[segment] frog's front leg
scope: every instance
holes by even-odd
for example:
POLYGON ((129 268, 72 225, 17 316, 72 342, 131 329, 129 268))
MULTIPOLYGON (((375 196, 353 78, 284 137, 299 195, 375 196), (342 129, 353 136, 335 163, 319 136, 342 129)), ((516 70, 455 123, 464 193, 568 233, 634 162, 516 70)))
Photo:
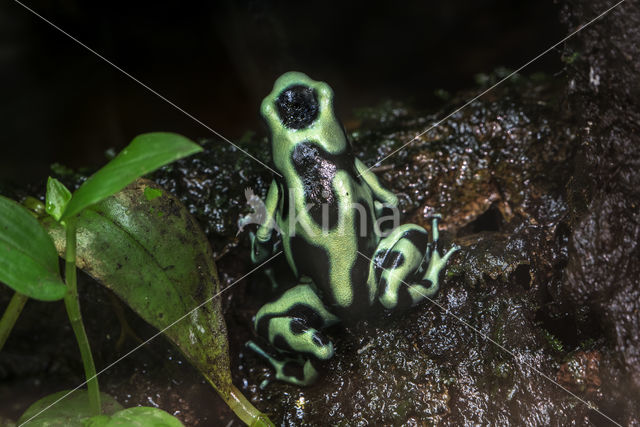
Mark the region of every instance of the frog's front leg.
POLYGON ((393 309, 404 308, 418 303, 424 299, 433 296, 439 288, 438 277, 440 272, 445 266, 450 256, 459 249, 455 245, 442 256, 439 254, 438 226, 439 215, 433 218, 433 241, 429 242, 427 230, 415 224, 406 224, 396 228, 388 236, 381 240, 375 252, 370 268, 369 278, 379 289, 379 301, 386 309, 393 309))
POLYGON ((389 213, 384 211, 398 207, 398 197, 392 192, 383 187, 378 178, 360 159, 356 158, 355 161, 355 166, 358 173, 363 180, 371 190, 374 198, 374 203, 377 217, 383 216, 389 213))
POLYGON ((324 336, 320 330, 337 323, 339 319, 325 308, 322 302, 309 283, 301 283, 286 292, 276 300, 263 306, 255 316, 255 328, 259 336, 267 340, 280 354, 276 356, 270 355, 252 341, 248 342, 247 346, 266 359, 276 369, 276 379, 299 385, 308 385, 313 383, 318 375, 315 362, 329 360, 334 354, 333 344, 324 336))
POLYGON ((281 196, 277 183, 274 179, 269 188, 264 206, 261 212, 256 212, 257 217, 260 218, 260 224, 256 233, 249 232, 251 247, 251 258, 253 263, 259 263, 264 261, 275 252, 276 248, 277 234, 277 230, 275 224, 275 219, 278 203, 281 196))

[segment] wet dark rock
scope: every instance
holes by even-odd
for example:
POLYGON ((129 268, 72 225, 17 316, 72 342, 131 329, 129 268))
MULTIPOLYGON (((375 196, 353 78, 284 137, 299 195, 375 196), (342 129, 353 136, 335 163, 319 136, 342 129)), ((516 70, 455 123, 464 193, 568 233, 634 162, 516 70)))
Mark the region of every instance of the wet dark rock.
POLYGON ((427 116, 398 107, 365 117, 362 129, 354 133, 354 145, 358 154, 367 164, 374 165, 377 160, 390 156, 374 168, 393 191, 400 195, 403 209, 411 221, 426 225, 425 220, 433 211, 444 215, 443 227, 455 230, 467 226, 463 232, 496 231, 503 219, 507 221, 518 215, 547 226, 557 223, 566 212, 566 203, 563 195, 568 176, 567 160, 573 156, 575 133, 566 128, 566 119, 560 113, 557 91, 559 82, 546 77, 545 84, 536 84, 521 76, 499 90, 491 92, 483 99, 475 102, 435 128, 424 132, 476 93, 461 94, 438 114, 427 116))
MULTIPOLYGON (((328 363, 326 376, 315 386, 303 389, 281 384, 271 384, 264 391, 250 385, 250 391, 268 411, 276 413, 285 425, 340 423, 351 425, 381 424, 390 425, 420 425, 426 424, 463 425, 492 422, 499 423, 517 422, 527 425, 552 424, 561 425, 577 420, 587 421, 590 411, 540 375, 536 370, 553 373, 554 355, 531 315, 533 309, 517 290, 511 292, 498 282, 491 281, 494 291, 448 288, 437 300, 441 306, 515 354, 517 360, 438 307, 426 304, 401 316, 387 317, 359 324, 337 334, 337 357, 328 363)), ((266 369, 257 368, 249 374, 260 378, 272 376, 266 369)), ((255 356, 246 356, 248 363, 255 356)))
MULTIPOLYGON (((640 175, 640 47, 640 8, 636 2, 625 2, 607 16, 578 34, 566 46, 564 55, 577 58, 567 67, 569 78, 567 107, 575 121, 580 141, 571 191, 570 206, 572 217, 567 278, 558 290, 558 299, 570 302, 572 310, 584 312, 583 318, 601 324, 612 355, 627 375, 625 382, 629 381, 635 389, 635 396, 640 395, 640 175)), ((612 5, 605 1, 584 1, 568 0, 563 8, 562 18, 570 30, 591 19, 612 5)))

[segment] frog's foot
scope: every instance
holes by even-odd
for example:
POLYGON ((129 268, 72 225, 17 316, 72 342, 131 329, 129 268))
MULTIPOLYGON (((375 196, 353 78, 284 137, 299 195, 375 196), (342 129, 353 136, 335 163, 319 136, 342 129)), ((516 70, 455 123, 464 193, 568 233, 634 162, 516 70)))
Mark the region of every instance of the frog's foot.
POLYGON ((251 246, 251 259, 254 264, 260 263, 264 261, 276 251, 276 245, 275 247, 277 237, 275 233, 271 233, 267 239, 268 240, 261 240, 258 234, 254 233, 253 231, 249 231, 249 235, 251 246))
POLYGON ((444 255, 440 255, 440 249, 438 223, 442 216, 438 214, 432 216, 432 236, 433 240, 430 244, 427 253, 428 264, 425 272, 419 284, 410 287, 410 293, 418 298, 421 294, 424 297, 431 297, 437 292, 439 285, 439 277, 440 273, 445 267, 450 257, 461 248, 454 244, 444 255))
POLYGON ((237 224, 238 232, 237 230, 236 236, 240 235, 244 230, 247 225, 252 224, 254 223, 253 219, 251 215, 246 215, 238 219, 237 224))
MULTIPOLYGON (((318 372, 311 359, 306 359, 302 356, 294 357, 296 358, 283 355, 274 356, 266 352, 253 341, 249 341, 245 344, 248 348, 255 352, 271 364, 275 371, 275 379, 291 383, 300 386, 312 385, 318 378, 318 372)), ((260 384, 260 388, 265 388, 268 384, 270 380, 265 380, 260 384)))
POLYGON ((286 292, 276 300, 263 306, 256 315, 255 326, 258 335, 265 339, 279 352, 294 355, 299 354, 298 358, 287 357, 282 360, 273 357, 262 351, 253 343, 248 346, 267 359, 276 368, 276 378, 302 385, 311 383, 315 378, 315 368, 311 362, 329 360, 334 354, 333 343, 326 338, 320 330, 338 322, 338 318, 326 309, 310 283, 302 283, 286 291, 286 292))

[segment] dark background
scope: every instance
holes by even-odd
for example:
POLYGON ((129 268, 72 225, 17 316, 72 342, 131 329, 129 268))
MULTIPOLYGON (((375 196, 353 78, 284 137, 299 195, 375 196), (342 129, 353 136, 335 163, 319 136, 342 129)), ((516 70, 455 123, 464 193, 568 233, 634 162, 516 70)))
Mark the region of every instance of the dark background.
MULTIPOLYGON (((73 0, 24 0, 25 4, 228 138, 237 139, 250 129, 262 132, 257 106, 280 74, 289 70, 303 71, 315 79, 327 81, 335 90, 338 114, 348 121, 354 108, 375 105, 388 98, 410 102, 417 107, 435 109, 442 102, 433 94, 437 88, 453 92, 476 87, 473 75, 492 72, 497 67, 517 68, 560 40, 567 33, 558 21, 558 11, 554 2, 494 0, 475 1, 339 2, 229 1, 216 2, 100 2, 73 0)), ((150 131, 175 131, 194 139, 212 134, 12 0, 0 3, 0 182, 11 185, 45 181, 51 163, 58 162, 75 168, 83 166, 97 167, 105 162, 105 150, 113 146, 118 151, 137 134, 150 131)), ((563 70, 556 51, 525 69, 525 75, 539 70, 554 75, 563 70)))

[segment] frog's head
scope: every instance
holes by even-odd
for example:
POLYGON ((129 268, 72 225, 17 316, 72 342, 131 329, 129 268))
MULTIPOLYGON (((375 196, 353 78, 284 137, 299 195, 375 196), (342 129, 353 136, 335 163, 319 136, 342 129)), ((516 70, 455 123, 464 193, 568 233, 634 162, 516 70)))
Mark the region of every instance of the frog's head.
POLYGON ((310 141, 319 145, 325 150, 333 154, 339 154, 349 148, 343 128, 335 116, 333 109, 333 91, 326 83, 313 80, 303 73, 297 72, 287 72, 275 81, 273 90, 263 101, 261 107, 261 113, 271 132, 273 161, 276 167, 282 171, 286 166, 286 161, 297 144, 310 141))

